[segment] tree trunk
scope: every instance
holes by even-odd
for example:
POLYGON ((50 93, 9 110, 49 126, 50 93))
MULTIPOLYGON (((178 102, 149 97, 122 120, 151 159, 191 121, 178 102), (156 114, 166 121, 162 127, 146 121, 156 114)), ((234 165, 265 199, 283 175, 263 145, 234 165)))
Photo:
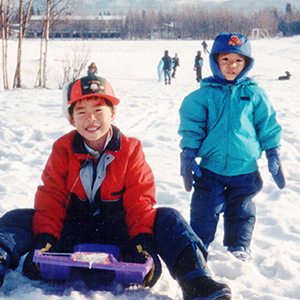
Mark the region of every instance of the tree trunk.
POLYGON ((43 65, 43 60, 44 62, 43 53, 43 44, 45 28, 45 25, 43 25, 41 37, 40 50, 40 55, 39 70, 37 75, 36 86, 41 87, 42 85, 42 77, 43 71, 42 73, 43 65))
POLYGON ((23 19, 24 14, 23 5, 23 0, 19 0, 19 14, 20 12, 19 21, 19 37, 18 50, 17 61, 17 65, 14 78, 14 83, 13 87, 16 88, 20 88, 21 86, 21 67, 22 47, 22 43, 26 34, 32 4, 33 0, 30 0, 25 17, 25 22, 23 22, 24 18, 23 19))
POLYGON ((3 2, 5 1, 1 0, 1 18, 2 46, 2 61, 3 81, 3 88, 5 89, 9 89, 8 77, 7 66, 7 53, 8 43, 9 23, 9 2, 5 8, 3 2))
POLYGON ((33 0, 30 0, 28 6, 27 11, 25 16, 25 20, 24 24, 23 31, 22 39, 24 39, 27 31, 29 20, 31 12, 31 8, 33 3, 33 0))
POLYGON ((19 37, 18 46, 17 61, 17 65, 14 78, 13 88, 20 88, 21 86, 21 63, 22 45, 23 26, 23 0, 19 0, 19 37))
POLYGON ((47 0, 46 20, 45 33, 45 49, 44 56, 43 75, 43 87, 46 88, 47 88, 47 61, 48 43, 49 39, 50 21, 50 16, 51 0, 47 0))
POLYGON ((8 23, 5 29, 4 51, 4 55, 5 54, 3 66, 4 70, 4 77, 3 77, 5 81, 5 89, 9 89, 8 73, 8 69, 7 65, 8 55, 7 56, 8 50, 8 43, 9 29, 9 25, 8 23))

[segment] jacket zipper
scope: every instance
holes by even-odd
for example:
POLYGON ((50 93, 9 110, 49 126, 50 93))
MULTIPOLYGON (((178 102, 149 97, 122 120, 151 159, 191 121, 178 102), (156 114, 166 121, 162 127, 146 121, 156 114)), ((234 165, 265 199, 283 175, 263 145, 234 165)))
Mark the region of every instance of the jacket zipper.
POLYGON ((233 87, 229 86, 229 95, 228 112, 227 127, 227 131, 226 148, 226 153, 224 167, 224 173, 226 173, 228 167, 229 151, 229 146, 230 142, 229 139, 230 135, 229 132, 230 128, 230 124, 231 120, 230 121, 231 113, 231 109, 232 97, 233 91, 232 93, 232 88, 233 87))

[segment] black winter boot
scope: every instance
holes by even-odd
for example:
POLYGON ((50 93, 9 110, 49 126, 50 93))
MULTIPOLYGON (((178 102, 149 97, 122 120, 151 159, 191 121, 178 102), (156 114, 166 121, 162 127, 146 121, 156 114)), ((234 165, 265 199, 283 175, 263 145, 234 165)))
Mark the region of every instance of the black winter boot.
POLYGON ((178 257, 176 262, 176 266, 174 270, 175 276, 179 283, 182 289, 183 295, 183 300, 231 300, 231 291, 229 287, 225 284, 219 283, 215 281, 211 278, 211 274, 206 264, 203 254, 197 245, 198 244, 190 243, 178 257))

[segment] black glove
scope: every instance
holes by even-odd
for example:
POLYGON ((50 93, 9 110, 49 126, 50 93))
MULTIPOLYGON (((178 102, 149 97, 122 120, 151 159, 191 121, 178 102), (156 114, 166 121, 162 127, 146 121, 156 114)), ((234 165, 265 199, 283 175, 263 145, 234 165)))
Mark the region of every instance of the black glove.
POLYGON ((282 168, 281 163, 279 157, 279 149, 280 148, 277 147, 273 148, 266 150, 266 156, 268 160, 268 168, 273 178, 279 189, 283 189, 285 186, 285 179, 282 168))
POLYGON ((195 176, 200 177, 202 176, 202 174, 199 166, 195 160, 198 154, 198 149, 184 148, 180 155, 181 161, 181 176, 183 176, 184 186, 187 192, 191 191, 193 181, 192 172, 194 172, 195 176))
POLYGON ((29 278, 33 280, 38 280, 43 279, 42 275, 40 271, 40 268, 38 263, 33 262, 34 251, 38 249, 42 252, 55 252, 53 245, 57 244, 56 243, 56 240, 52 235, 47 233, 44 233, 37 236, 36 242, 35 249, 31 251, 30 251, 25 259, 23 266, 23 273, 29 278))
POLYGON ((143 286, 148 287, 146 286, 152 287, 154 286, 162 273, 162 269, 160 260, 158 256, 155 252, 153 242, 152 235, 147 233, 141 233, 134 237, 132 241, 133 249, 133 263, 145 263, 148 257, 151 257, 153 260, 153 265, 149 273, 145 277, 143 282, 143 286))

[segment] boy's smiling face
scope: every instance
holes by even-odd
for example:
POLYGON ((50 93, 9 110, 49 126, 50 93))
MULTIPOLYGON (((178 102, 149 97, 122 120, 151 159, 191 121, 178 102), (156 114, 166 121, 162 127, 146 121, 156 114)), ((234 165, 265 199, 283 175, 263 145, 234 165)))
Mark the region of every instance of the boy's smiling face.
POLYGON ((102 151, 106 140, 107 134, 110 128, 112 122, 115 118, 115 114, 111 106, 110 108, 103 99, 96 97, 80 100, 75 103, 74 109, 72 115, 69 116, 69 120, 71 125, 75 126, 78 132, 84 139, 87 145, 94 150, 98 151, 102 151))
POLYGON ((245 66, 245 60, 244 56, 239 54, 233 53, 221 53, 218 57, 218 63, 219 69, 222 74, 225 78, 226 80, 230 81, 234 81, 238 75, 242 72, 245 66))

